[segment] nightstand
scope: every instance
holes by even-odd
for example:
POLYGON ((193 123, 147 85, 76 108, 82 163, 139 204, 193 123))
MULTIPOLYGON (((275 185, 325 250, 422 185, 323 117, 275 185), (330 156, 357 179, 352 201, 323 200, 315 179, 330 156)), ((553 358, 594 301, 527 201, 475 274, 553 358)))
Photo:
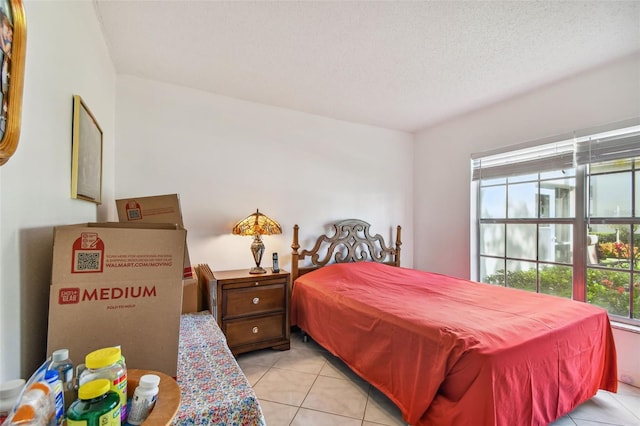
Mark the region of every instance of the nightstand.
POLYGON ((250 274, 249 269, 222 271, 213 271, 214 281, 214 288, 209 288, 211 292, 215 291, 216 309, 216 320, 227 339, 227 344, 234 355, 263 348, 271 348, 279 350, 288 350, 290 346, 289 303, 289 284, 290 274, 282 270, 276 274, 269 268, 267 274, 250 274))

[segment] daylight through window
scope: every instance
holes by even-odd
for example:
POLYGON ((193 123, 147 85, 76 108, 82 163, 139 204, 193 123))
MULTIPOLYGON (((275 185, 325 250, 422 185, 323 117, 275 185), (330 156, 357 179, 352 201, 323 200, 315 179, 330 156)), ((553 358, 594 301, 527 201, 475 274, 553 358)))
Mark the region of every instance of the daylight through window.
POLYGON ((482 282, 580 300, 603 307, 617 320, 640 325, 640 120, 610 130, 583 133, 530 144, 505 151, 474 155, 472 159, 473 185, 477 193, 475 210, 478 251, 476 278, 482 282))

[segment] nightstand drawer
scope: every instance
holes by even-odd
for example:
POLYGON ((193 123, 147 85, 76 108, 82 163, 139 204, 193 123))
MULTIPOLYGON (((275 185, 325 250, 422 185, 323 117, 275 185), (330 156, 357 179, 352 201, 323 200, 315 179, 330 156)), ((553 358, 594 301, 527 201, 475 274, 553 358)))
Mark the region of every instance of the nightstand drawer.
POLYGON ((289 282, 287 278, 279 277, 257 276, 259 277, 253 277, 230 280, 225 280, 224 285, 225 289, 230 289, 252 287, 266 286, 278 284, 285 285, 289 282))
POLYGON ((223 330, 227 338, 228 346, 233 347, 241 345, 266 341, 285 338, 285 332, 284 328, 285 318, 284 314, 280 314, 261 317, 255 317, 244 319, 225 321, 223 330))
POLYGON ((289 284, 290 276, 288 272, 283 270, 276 272, 271 271, 263 274, 251 274, 249 269, 239 270, 213 271, 214 281, 210 288, 215 294, 214 298, 216 302, 216 320, 227 338, 227 344, 234 355, 270 347, 279 350, 288 350, 290 346, 289 313, 289 284))
POLYGON ((232 289, 223 291, 223 320, 225 320, 240 316, 253 315, 270 312, 279 311, 283 311, 286 304, 285 297, 285 284, 275 284, 277 285, 232 289))

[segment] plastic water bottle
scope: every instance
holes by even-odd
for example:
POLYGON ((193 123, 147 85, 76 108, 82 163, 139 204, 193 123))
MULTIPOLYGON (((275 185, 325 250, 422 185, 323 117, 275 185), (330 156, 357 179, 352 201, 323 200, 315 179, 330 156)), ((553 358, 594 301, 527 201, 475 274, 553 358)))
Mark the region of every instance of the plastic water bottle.
POLYGON ((74 383, 74 366, 69 356, 69 349, 58 349, 52 353, 52 361, 47 370, 56 370, 62 383, 64 398, 64 410, 66 411, 71 403, 76 399, 76 391, 74 383))
POLYGON ((63 424, 65 411, 64 406, 64 399, 62 382, 59 378, 59 373, 55 370, 48 370, 45 375, 45 379, 49 385, 54 396, 55 404, 55 424, 59 426, 63 424))
POLYGON ((139 425, 143 423, 150 413, 154 406, 158 397, 160 377, 152 374, 150 374, 141 376, 139 383, 134 392, 129 413, 128 414, 127 423, 134 425, 139 425))

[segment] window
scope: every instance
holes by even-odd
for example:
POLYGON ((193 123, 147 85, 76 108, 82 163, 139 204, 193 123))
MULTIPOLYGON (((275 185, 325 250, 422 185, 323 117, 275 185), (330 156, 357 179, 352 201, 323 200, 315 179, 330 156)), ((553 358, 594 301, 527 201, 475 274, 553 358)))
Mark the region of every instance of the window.
POLYGON ((587 301, 606 308, 612 314, 640 320, 640 216, 637 210, 640 200, 638 196, 638 176, 640 176, 640 157, 635 158, 596 163, 587 166, 588 192, 588 207, 587 226, 589 243, 593 246, 591 258, 587 261, 587 301))
POLYGON ((482 282, 580 300, 603 307, 617 320, 640 325, 640 126, 637 120, 631 124, 611 130, 559 137, 554 141, 538 141, 506 151, 474 155, 472 160, 473 184, 477 194, 473 215, 476 219, 477 263, 476 278, 482 282))
POLYGON ((480 278, 484 282, 571 298, 573 294, 572 274, 573 254, 573 224, 575 216, 575 174, 573 169, 556 172, 550 172, 488 180, 480 180, 479 212, 480 248, 480 278))

